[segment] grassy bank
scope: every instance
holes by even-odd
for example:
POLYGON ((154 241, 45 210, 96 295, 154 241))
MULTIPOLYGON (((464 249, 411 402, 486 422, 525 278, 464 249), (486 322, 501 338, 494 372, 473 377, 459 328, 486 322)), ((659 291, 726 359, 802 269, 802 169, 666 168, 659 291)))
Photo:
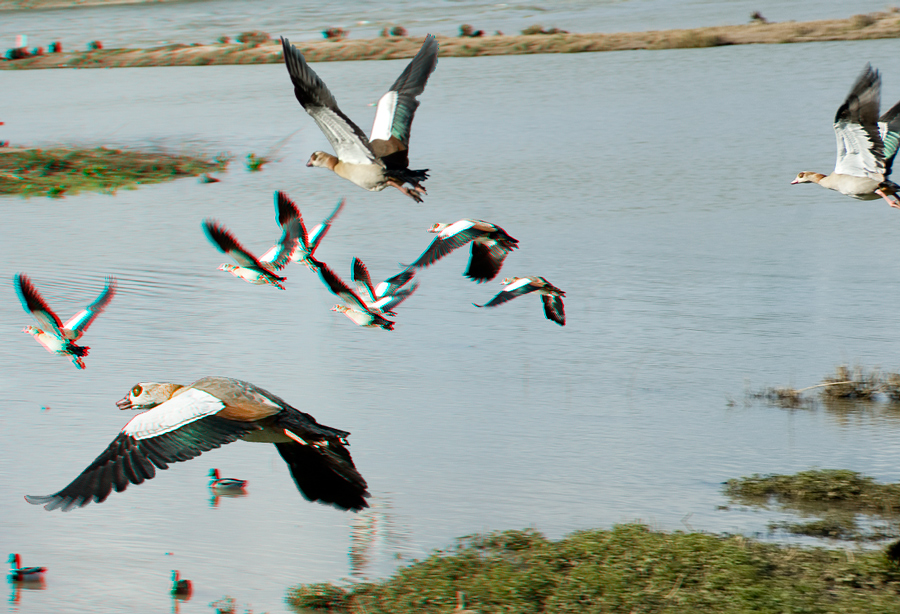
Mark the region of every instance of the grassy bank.
MULTIPOLYGON (((900 37, 900 13, 893 10, 841 19, 804 22, 769 23, 758 21, 744 25, 710 27, 689 29, 601 34, 580 34, 560 32, 551 34, 501 35, 474 37, 439 37, 441 57, 465 57, 485 55, 513 55, 547 53, 571 53, 647 49, 695 48, 737 44, 764 44, 890 38, 900 37)), ((278 63, 282 61, 281 45, 276 39, 263 42, 194 44, 175 44, 149 49, 98 49, 93 51, 56 53, 8 61, 0 61, 0 69, 81 68, 278 63)), ((422 44, 422 37, 388 37, 370 39, 353 39, 294 42, 311 62, 332 61, 412 58, 422 44)))
POLYGON ((0 149, 0 195, 46 196, 59 197, 84 191, 111 193, 121 188, 134 188, 140 185, 156 183, 225 170, 229 159, 221 156, 212 161, 193 156, 141 151, 111 149, 99 147, 90 149, 64 148, 40 149, 24 149, 8 148, 0 149))
POLYGON ((715 612, 724 614, 801 612, 811 614, 839 612, 874 614, 896 612, 900 601, 900 565, 891 558, 894 551, 846 551, 765 544, 738 536, 726 537, 695 533, 665 533, 640 525, 618 525, 611 530, 581 531, 554 542, 533 531, 511 531, 462 539, 455 548, 439 552, 400 570, 384 581, 343 587, 330 584, 300 585, 289 590, 286 601, 296 609, 330 609, 371 614, 433 614, 457 612, 457 590, 466 593, 466 607, 479 613, 608 613, 639 614, 715 612))
POLYGON ((878 369, 867 369, 861 366, 838 365, 835 369, 835 373, 822 379, 821 383, 798 389, 790 387, 771 387, 756 391, 748 392, 747 397, 754 400, 763 400, 785 408, 815 407, 817 398, 824 401, 885 401, 891 403, 900 403, 900 373, 883 372, 878 369))

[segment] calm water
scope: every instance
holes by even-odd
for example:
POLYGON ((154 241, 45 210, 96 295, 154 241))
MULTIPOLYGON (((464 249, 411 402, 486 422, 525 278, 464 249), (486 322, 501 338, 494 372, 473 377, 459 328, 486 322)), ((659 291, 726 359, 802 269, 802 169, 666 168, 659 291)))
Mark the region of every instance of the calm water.
MULTIPOLYGON (((60 200, 3 198, 0 277, 0 549, 50 568, 46 591, 21 591, 10 612, 169 611, 169 570, 179 568, 197 587, 180 612, 209 612, 208 603, 227 594, 254 611, 284 612, 283 593, 290 584, 385 575, 393 565, 449 545, 456 536, 498 529, 534 527, 556 538, 576 529, 640 520, 662 528, 757 533, 776 512, 719 511, 721 481, 756 472, 792 472, 816 466, 849 468, 896 482, 900 422, 892 412, 793 412, 740 402, 747 387, 815 384, 842 361, 900 369, 898 212, 881 203, 858 203, 814 186, 789 186, 796 171, 832 169, 835 148, 830 124, 836 107, 867 60, 884 69, 884 104, 900 99, 899 40, 621 53, 442 59, 423 98, 413 136, 413 166, 432 168, 428 199, 420 206, 394 192, 371 194, 305 165, 309 152, 328 143, 296 103, 283 68, 275 65, 2 73, 3 138, 19 143, 105 143, 230 151, 239 156, 221 182, 205 186, 192 179, 110 195, 85 194, 60 200), (101 452, 129 417, 113 405, 138 380, 189 382, 213 373, 257 382, 327 424, 352 431, 352 452, 373 493, 373 511, 355 515, 304 502, 272 445, 236 443, 160 473, 153 481, 65 515, 25 504, 21 495, 55 493, 101 452), (344 276, 356 255, 381 279, 426 248, 431 223, 475 216, 498 223, 521 242, 502 273, 543 276, 567 291, 565 329, 545 320, 537 297, 525 297, 491 311, 474 309, 500 288, 463 279, 466 254, 457 253, 422 273, 419 293, 402 306, 395 333, 359 328, 329 309, 336 301, 304 267, 289 268, 287 291, 251 286, 215 269, 224 259, 201 234, 201 219, 217 217, 258 254, 277 237, 271 201, 275 189, 287 190, 313 225, 344 195, 349 202, 318 254, 344 276), (85 372, 46 352, 19 330, 28 323, 10 282, 18 270, 29 275, 64 318, 98 295, 106 274, 118 275, 121 291, 84 340, 92 349, 85 372), (250 481, 249 496, 211 503, 205 479, 210 467, 250 481), (279 162, 251 175, 240 163, 246 153, 263 151, 298 128, 279 162)), ((401 71, 402 61, 317 65, 349 115, 368 128, 372 102, 401 71)))
POLYGON ((704 0, 530 0, 500 3, 477 0, 394 0, 390 1, 352 0, 328 3, 291 0, 273 0, 251 3, 241 0, 208 0, 191 2, 0 13, 0 48, 13 47, 16 35, 28 34, 30 45, 46 45, 60 39, 66 49, 83 48, 88 42, 99 38, 107 47, 142 46, 172 42, 213 42, 223 35, 234 37, 245 30, 261 30, 293 39, 320 38, 322 29, 336 25, 350 30, 352 38, 375 37, 384 27, 401 24, 413 35, 435 34, 456 35, 464 22, 490 33, 499 30, 511 35, 535 23, 578 32, 608 32, 691 27, 746 23, 754 10, 774 21, 844 18, 852 14, 884 10, 888 4, 881 0, 834 0, 704 0))

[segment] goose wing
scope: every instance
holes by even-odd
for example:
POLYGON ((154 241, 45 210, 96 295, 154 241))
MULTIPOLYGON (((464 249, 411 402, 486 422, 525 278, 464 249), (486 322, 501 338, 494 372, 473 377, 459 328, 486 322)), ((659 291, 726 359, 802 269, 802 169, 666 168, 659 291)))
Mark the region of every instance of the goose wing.
POLYGON ((361 311, 374 315, 361 298, 355 293, 324 263, 315 260, 317 271, 324 284, 328 287, 330 291, 341 298, 346 303, 361 311))
POLYGON ((301 52, 288 42, 287 38, 282 38, 284 60, 292 82, 297 100, 317 124, 331 144, 339 160, 355 164, 375 164, 375 156, 367 138, 360 128, 349 119, 339 108, 335 99, 324 83, 306 62, 301 52))
POLYGON ((59 317, 47 304, 35 287, 28 276, 23 273, 19 273, 14 276, 14 284, 20 299, 25 310, 30 312, 40 325, 41 329, 60 338, 64 338, 62 331, 64 327, 59 317))
POLYGON ((351 278, 357 285, 361 292, 365 293, 366 297, 368 303, 373 303, 377 300, 372 285, 370 275, 366 266, 358 258, 354 257, 352 264, 352 273, 351 278))
POLYGON ((889 177, 894 159, 900 146, 900 101, 888 111, 883 114, 879 119, 878 126, 884 149, 885 165, 884 177, 889 177))
POLYGON ((838 109, 834 123, 837 147, 836 173, 862 177, 869 177, 881 181, 885 172, 884 157, 884 146, 880 137, 878 123, 880 95, 880 74, 868 64, 863 72, 858 78, 844 102, 838 109))
POLYGON ((406 67, 387 93, 382 96, 378 103, 370 140, 373 148, 378 156, 382 157, 395 152, 408 149, 411 126, 415 112, 420 103, 416 98, 423 92, 430 74, 435 70, 438 59, 438 43, 433 35, 428 35, 416 55, 406 67))
POLYGON ((215 220, 208 219, 203 221, 203 227, 210 241, 221 251, 229 256, 242 267, 263 270, 267 270, 251 253, 241 246, 232 233, 215 220))
POLYGON ((415 276, 415 270, 407 267, 397 274, 381 282, 375 286, 374 290, 376 298, 380 298, 394 294, 397 290, 409 282, 415 276))
POLYGON ((419 283, 418 282, 404 290, 399 290, 392 294, 383 297, 373 303, 372 307, 375 308, 384 313, 392 311, 394 307, 398 306, 413 294, 419 288, 419 283))
POLYGON ((541 297, 543 302, 545 314, 546 317, 562 326, 565 326, 565 318, 564 305, 561 297, 557 296, 543 294, 541 297))
POLYGON ((521 278, 507 286, 487 303, 483 305, 475 305, 478 307, 494 307, 536 290, 537 286, 533 285, 531 278, 521 278))
POLYGON ((476 229, 476 221, 465 219, 455 223, 442 230, 417 260, 411 264, 409 268, 422 268, 430 265, 476 238, 483 235, 483 231, 476 229))
POLYGON ((320 242, 328 232, 333 222, 341 212, 345 204, 345 199, 341 199, 336 206, 330 215, 324 219, 322 223, 313 228, 309 236, 308 244, 309 246, 309 252, 314 254, 320 242))
POLYGON ((516 244, 492 238, 484 241, 476 241, 472 243, 471 255, 468 267, 464 275, 479 283, 494 279, 499 272, 505 259, 511 250, 517 248, 516 244))
POLYGON ((129 484, 139 484, 156 476, 156 469, 167 469, 169 463, 189 460, 205 452, 241 438, 248 432, 259 428, 250 423, 233 421, 214 416, 225 406, 218 398, 199 390, 189 389, 183 393, 133 418, 105 450, 77 477, 67 486, 56 493, 46 496, 25 496, 27 502, 43 506, 48 510, 60 509, 66 511, 95 502, 103 502, 113 490, 120 492, 125 490, 129 484))
POLYGON ((67 338, 73 341, 79 339, 90 326, 100 313, 102 313, 115 295, 117 284, 115 277, 109 276, 106 280, 106 285, 100 296, 85 309, 79 312, 66 322, 63 326, 63 331, 67 338))
POLYGON ((301 232, 302 224, 300 213, 293 201, 279 190, 276 194, 276 202, 277 220, 282 229, 282 235, 277 243, 258 259, 260 263, 279 271, 286 266, 294 252, 298 247, 302 233, 305 239, 305 228, 301 232))

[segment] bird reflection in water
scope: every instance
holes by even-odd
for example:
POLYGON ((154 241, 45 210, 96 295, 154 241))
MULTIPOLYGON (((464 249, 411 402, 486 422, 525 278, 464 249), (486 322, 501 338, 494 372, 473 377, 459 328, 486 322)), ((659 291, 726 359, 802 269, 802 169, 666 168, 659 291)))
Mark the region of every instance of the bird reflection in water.
POLYGON ((242 498, 247 496, 247 493, 244 491, 230 492, 220 492, 212 491, 209 501, 210 508, 216 508, 219 506, 219 502, 221 498, 242 498))
POLYGON ((406 546, 411 542, 408 530, 404 529, 398 521, 390 499, 382 499, 375 502, 370 502, 370 508, 359 511, 353 519, 351 527, 349 556, 351 576, 364 577, 376 574, 376 567, 389 561, 404 558, 404 553, 410 549, 406 546))

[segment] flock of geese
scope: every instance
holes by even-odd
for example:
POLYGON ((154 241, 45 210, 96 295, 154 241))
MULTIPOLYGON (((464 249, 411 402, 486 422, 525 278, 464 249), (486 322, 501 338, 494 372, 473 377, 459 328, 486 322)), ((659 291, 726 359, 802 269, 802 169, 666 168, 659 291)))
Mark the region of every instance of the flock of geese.
MULTIPOLYGON (((275 395, 249 382, 223 377, 206 377, 186 386, 173 383, 143 382, 134 385, 116 405, 123 410, 144 410, 125 425, 105 451, 65 488, 48 496, 25 496, 29 503, 66 511, 104 500, 111 494, 153 478, 157 470, 237 440, 275 444, 303 497, 347 511, 367 508, 368 487, 348 452, 348 432, 321 424, 275 395)), ((342 200, 325 220, 308 233, 296 204, 282 191, 275 193, 276 218, 282 237, 263 256, 253 256, 221 222, 207 218, 202 226, 210 242, 236 262, 218 268, 250 283, 284 288, 285 277, 279 274, 291 261, 308 267, 343 303, 332 307, 360 326, 393 329, 395 308, 417 291, 418 282, 410 284, 418 270, 471 243, 471 255, 464 275, 479 284, 496 278, 508 254, 518 248, 518 241, 496 224, 467 218, 453 223, 437 223, 429 231, 437 235, 421 255, 395 275, 374 286, 365 263, 354 257, 351 278, 360 292, 353 291, 330 267, 316 258, 317 249, 346 203, 342 200)), ((323 167, 366 190, 379 191, 391 186, 417 202, 422 202, 428 170, 409 170, 408 149, 411 124, 426 82, 437 65, 438 43, 431 35, 379 103, 370 138, 340 110, 332 94, 295 47, 283 38, 284 59, 298 100, 329 140, 335 153, 313 152, 306 166, 323 167)), ((880 116, 880 74, 868 64, 838 110, 834 123, 838 149, 835 170, 829 175, 801 171, 792 183, 816 183, 863 201, 882 198, 892 207, 900 208, 899 186, 888 179, 900 141, 900 102, 880 116)), ((90 348, 76 344, 116 294, 117 280, 110 276, 97 299, 64 323, 49 306, 27 275, 19 273, 13 281, 23 305, 39 324, 24 329, 50 352, 67 357, 81 370, 90 348)), ((563 291, 540 276, 504 278, 504 289, 481 307, 495 307, 525 294, 536 293, 542 297, 546 318, 564 326, 563 291)), ((44 568, 22 568, 17 554, 10 557, 10 578, 18 582, 43 574, 44 568)), ((243 489, 244 481, 219 478, 215 469, 210 474, 212 488, 243 489)))

